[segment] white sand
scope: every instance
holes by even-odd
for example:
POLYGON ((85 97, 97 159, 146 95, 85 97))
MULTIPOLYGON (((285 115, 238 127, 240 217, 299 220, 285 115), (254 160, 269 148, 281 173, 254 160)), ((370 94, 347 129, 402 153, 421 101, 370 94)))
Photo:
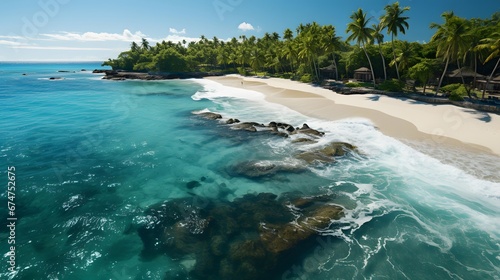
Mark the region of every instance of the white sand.
POLYGON ((395 138, 424 141, 431 144, 456 146, 480 150, 500 155, 500 115, 482 112, 450 105, 432 105, 409 99, 406 100, 373 94, 357 95, 341 95, 325 89, 298 82, 282 79, 272 78, 266 79, 229 75, 222 77, 214 77, 208 78, 224 85, 229 86, 254 90, 265 94, 268 101, 284 105, 307 116, 330 120, 337 120, 345 118, 360 117, 369 119, 384 133, 395 138))

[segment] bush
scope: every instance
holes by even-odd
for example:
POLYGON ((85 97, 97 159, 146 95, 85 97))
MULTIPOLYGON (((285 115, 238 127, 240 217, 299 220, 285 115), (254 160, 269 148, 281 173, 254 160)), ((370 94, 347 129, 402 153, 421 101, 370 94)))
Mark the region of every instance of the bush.
POLYGON ((238 67, 237 69, 239 74, 243 76, 249 76, 249 71, 246 71, 248 70, 244 67, 238 67))
POLYGON ((449 100, 454 101, 463 101, 464 99, 462 95, 458 93, 454 92, 455 93, 451 93, 450 97, 449 95, 449 100))
POLYGON ((403 82, 396 79, 391 79, 393 80, 387 80, 385 81, 379 85, 378 84, 378 89, 385 91, 394 92, 402 92, 405 85, 403 82))
POLYGON ((363 85, 361 83, 357 82, 348 82, 350 83, 346 83, 345 86, 351 88, 362 87, 363 85))
POLYGON ((291 79, 293 74, 291 73, 284 73, 280 75, 281 78, 286 79, 291 79))
POLYGON ((441 90, 445 93, 446 93, 450 94, 454 92, 459 88, 462 86, 463 88, 463 85, 459 83, 455 83, 457 84, 451 84, 441 87, 441 90))
POLYGON ((311 83, 312 81, 312 76, 309 74, 304 74, 300 79, 301 82, 306 83, 311 83))

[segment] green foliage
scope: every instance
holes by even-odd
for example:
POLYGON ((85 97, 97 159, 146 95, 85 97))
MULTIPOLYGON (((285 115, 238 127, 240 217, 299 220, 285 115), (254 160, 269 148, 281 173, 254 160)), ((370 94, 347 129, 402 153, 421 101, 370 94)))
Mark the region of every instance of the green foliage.
POLYGON ((449 94, 454 93, 462 86, 463 88, 463 85, 459 83, 455 83, 457 84, 451 84, 441 87, 441 90, 445 93, 449 94))
POLYGON ((436 66, 435 60, 425 59, 420 62, 409 68, 408 73, 409 77, 412 79, 418 80, 420 82, 424 85, 426 85, 429 80, 433 77, 437 69, 437 64, 436 66))
POLYGON ((312 82, 312 78, 311 74, 305 74, 300 78, 300 82, 306 83, 310 83, 312 82))
POLYGON ((346 83, 345 86, 351 88, 361 87, 363 86, 362 83, 356 82, 348 82, 350 83, 346 83))
POLYGON ((385 81, 379 85, 378 84, 378 89, 391 92, 402 92, 404 88, 405 84, 403 82, 396 79, 391 79, 393 80, 389 80, 385 81))
POLYGON ((450 94, 449 99, 449 100, 454 101, 463 101, 464 99, 464 95, 459 94, 459 93, 454 92, 450 94))
POLYGON ((351 16, 352 21, 348 25, 348 40, 359 44, 350 45, 342 38, 336 36, 336 28, 331 25, 321 25, 315 22, 300 25, 296 28, 286 29, 281 39, 279 33, 266 33, 260 38, 245 35, 229 40, 209 39, 203 36, 196 42, 177 42, 165 41, 151 44, 145 39, 138 42, 132 42, 129 50, 123 52, 116 58, 103 62, 103 66, 111 66, 114 70, 175 72, 194 71, 249 74, 250 69, 254 72, 266 72, 269 76, 318 81, 322 78, 320 68, 333 65, 336 72, 327 74, 331 77, 353 77, 354 70, 365 66, 373 70, 375 78, 411 77, 423 83, 437 76, 437 71, 446 72, 447 65, 456 64, 458 58, 464 58, 463 66, 477 67, 477 73, 492 73, 499 54, 498 47, 498 16, 490 19, 461 19, 451 14, 444 14, 445 23, 441 25, 431 25, 438 30, 430 43, 423 44, 396 40, 398 33, 404 33, 408 28, 406 13, 407 9, 396 4, 385 6, 385 14, 377 26, 374 18, 359 10, 351 16), (439 66, 436 62, 436 55, 443 59, 439 66), (390 42, 384 43, 382 38, 384 34, 390 42), (396 63, 401 73, 397 73, 396 63), (393 67, 388 65, 394 60, 393 67), (484 60, 491 61, 483 65, 484 60), (453 42, 447 42, 451 38, 453 42))
POLYGON ((244 67, 238 67, 237 69, 239 74, 243 76, 249 76, 250 74, 250 72, 244 67))

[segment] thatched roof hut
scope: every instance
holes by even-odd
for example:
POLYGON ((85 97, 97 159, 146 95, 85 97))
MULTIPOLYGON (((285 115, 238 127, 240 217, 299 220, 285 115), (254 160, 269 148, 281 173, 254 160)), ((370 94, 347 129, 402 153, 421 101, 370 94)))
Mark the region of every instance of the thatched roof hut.
POLYGON ((452 78, 462 78, 460 77, 469 78, 475 78, 473 77, 480 78, 484 78, 485 76, 475 72, 475 71, 467 67, 463 67, 459 69, 456 69, 447 73, 447 77, 452 78))
POLYGON ((362 67, 354 71, 354 79, 361 81, 367 82, 372 80, 372 74, 370 69, 365 67, 362 67))

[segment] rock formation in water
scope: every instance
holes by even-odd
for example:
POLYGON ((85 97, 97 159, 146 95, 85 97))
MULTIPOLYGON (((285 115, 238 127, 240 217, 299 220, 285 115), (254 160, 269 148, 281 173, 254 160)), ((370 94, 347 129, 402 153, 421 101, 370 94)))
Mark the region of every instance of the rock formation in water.
POLYGON ((192 267, 186 268, 184 272, 195 279, 258 279, 263 277, 268 279, 272 276, 278 276, 295 262, 299 252, 307 249, 307 241, 319 236, 318 231, 329 228, 332 222, 343 217, 343 209, 332 203, 332 197, 327 196, 309 197, 297 197, 278 199, 276 195, 268 193, 248 194, 231 202, 211 199, 189 198, 171 200, 151 206, 146 212, 138 228, 138 232, 143 242, 142 258, 150 259, 162 254, 178 259, 191 259, 192 267))

